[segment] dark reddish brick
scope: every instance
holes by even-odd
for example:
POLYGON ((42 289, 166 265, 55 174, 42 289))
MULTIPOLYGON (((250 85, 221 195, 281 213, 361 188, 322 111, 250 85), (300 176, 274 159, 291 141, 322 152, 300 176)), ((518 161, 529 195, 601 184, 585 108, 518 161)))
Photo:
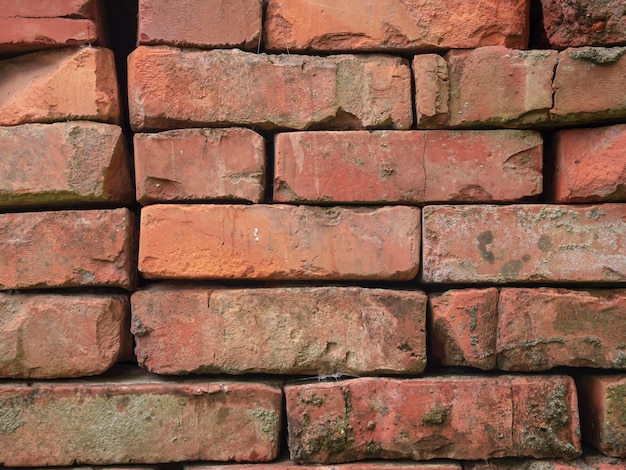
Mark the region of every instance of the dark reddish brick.
POLYGON ((139 254, 139 269, 147 278, 202 279, 314 279, 336 280, 345 279, 408 280, 414 278, 419 268, 420 236, 419 209, 402 206, 371 209, 361 208, 357 209, 275 205, 155 205, 142 208, 139 254))
POLYGON ((567 461, 554 459, 538 461, 534 459, 491 459, 487 462, 464 462, 462 467, 466 470, 567 470, 621 470, 625 468, 626 462, 622 460, 603 456, 595 456, 591 455, 575 460, 567 461))
POLYGON ((472 460, 509 456, 531 456, 537 458, 577 457, 581 452, 578 434, 578 413, 573 379, 565 376, 505 376, 497 377, 455 376, 407 380, 380 378, 364 378, 338 382, 315 383, 300 385, 288 384, 285 388, 291 458, 298 462, 311 463, 332 463, 369 458, 416 459, 446 458, 472 460))
POLYGON ((501 290, 498 308, 497 346, 499 369, 525 371, 546 370, 556 366, 595 367, 614 369, 626 369, 626 340, 623 333, 626 329, 626 290, 578 291, 563 289, 540 288, 530 289, 506 288, 501 290))
POLYGON ((129 347, 131 340, 128 328, 129 312, 128 297, 120 295, 104 295, 82 294, 65 295, 45 294, 18 294, 0 293, 0 315, 3 319, 0 325, 0 377, 25 378, 53 378, 76 377, 99 374, 110 368, 129 347))
POLYGON ((495 283, 522 282, 614 282, 626 280, 626 256, 623 249, 626 245, 626 221, 624 217, 624 206, 619 204, 605 204, 596 206, 522 205, 499 206, 485 205, 463 206, 427 206, 423 210, 423 281, 430 283, 459 282, 491 282, 495 283))
POLYGON ((386 56, 345 55, 325 57, 290 55, 273 56, 243 52, 238 50, 193 51, 162 46, 154 47, 140 46, 129 56, 129 95, 131 124, 136 131, 187 127, 243 125, 264 129, 304 129, 322 126, 333 129, 390 128, 406 129, 412 125, 411 78, 408 63, 401 58, 386 56))
POLYGON ((543 15, 543 25, 550 44, 555 48, 575 47, 588 45, 597 46, 617 45, 626 43, 626 14, 622 0, 541 0, 543 15))
POLYGON ((584 441, 600 450, 603 454, 614 457, 626 458, 626 375, 622 374, 617 375, 584 375, 578 378, 576 382, 579 391, 580 401, 581 424, 584 441))
POLYGON ((35 466, 72 465, 76 463, 97 464, 159 463, 192 460, 239 461, 268 461, 276 458, 278 452, 282 394, 280 388, 262 384, 196 379, 179 383, 161 380, 153 376, 108 376, 98 380, 48 383, 36 382, 31 384, 6 382, 0 389, 1 421, 0 463, 6 466, 35 466))
MULTIPOLYGON (((290 461, 286 460, 267 464, 263 464, 261 470, 463 470, 460 463, 445 462, 437 463, 409 462, 398 461, 392 462, 371 462, 349 463, 329 466, 321 465, 306 465, 296 464, 290 461)), ((184 470, 253 470, 261 468, 260 464, 236 464, 222 465, 200 464, 184 465, 184 470)))
POLYGON ((0 289, 45 288, 83 286, 102 286, 121 287, 129 290, 134 286, 135 270, 133 251, 133 226, 131 214, 127 209, 109 210, 65 211, 0 214, 0 251, 3 255, 0 259, 0 289))
POLYGON ((485 289, 456 289, 429 296, 430 312, 429 320, 430 324, 430 356, 446 366, 467 366, 487 370, 495 368, 496 362, 496 337, 498 301, 498 291, 495 287, 485 289))
POLYGON ((70 48, 34 53, 0 61, 0 74, 3 78, 0 88, 0 126, 73 120, 89 120, 113 123, 119 123, 120 117, 118 90, 113 53, 109 49, 87 47, 87 48, 70 48))
POLYGON ((268 49, 286 51, 339 51, 362 50, 422 51, 458 48, 473 48, 491 45, 505 45, 509 47, 526 48, 528 44, 528 20, 529 6, 527 0, 481 0, 470 4, 462 0, 450 0, 435 2, 426 0, 410 1, 390 0, 383 2, 375 0, 344 0, 339 6, 334 0, 320 0, 313 2, 306 0, 269 0, 265 30, 265 44, 268 49))
POLYGON ((132 328, 136 342, 135 350, 140 365, 155 373, 170 374, 217 372, 236 374, 246 373, 301 374, 412 374, 422 372, 426 364, 425 314, 427 297, 420 291, 400 291, 352 287, 219 289, 197 287, 183 288, 173 285, 158 285, 132 295, 132 328))
POLYGON ((235 47, 247 50, 256 50, 260 37, 262 25, 262 2, 258 0, 214 0, 210 2, 203 0, 186 0, 182 2, 163 0, 139 0, 139 13, 138 36, 140 44, 165 44, 177 46, 216 48, 235 47))
POLYGON ((618 125, 600 128, 563 130, 554 135, 554 144, 556 167, 554 180, 555 188, 555 198, 557 202, 593 202, 616 201, 626 202, 626 125, 618 125))
POLYGON ((226 129, 194 129, 176 130, 153 134, 134 134, 135 170, 137 200, 144 204, 160 201, 171 201, 232 199, 260 202, 264 195, 265 159, 265 144, 263 138, 252 130, 237 128, 226 129))
POLYGON ((0 207, 31 206, 47 206, 88 203, 129 203, 133 199, 128 156, 121 128, 114 125, 85 122, 70 122, 50 124, 29 124, 11 127, 0 127, 0 146, 3 150, 3 157, 0 161, 0 207))
POLYGON ((281 202, 332 202, 336 203, 377 202, 470 201, 474 202, 495 200, 508 201, 539 194, 542 186, 542 140, 540 134, 529 131, 385 131, 301 132, 278 134, 275 141, 276 155, 274 186, 274 200, 281 202))

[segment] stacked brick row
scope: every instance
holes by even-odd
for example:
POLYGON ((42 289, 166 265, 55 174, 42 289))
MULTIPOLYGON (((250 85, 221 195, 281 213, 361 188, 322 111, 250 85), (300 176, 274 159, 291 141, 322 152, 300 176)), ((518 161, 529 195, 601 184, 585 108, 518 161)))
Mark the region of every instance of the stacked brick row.
POLYGON ((69 46, 0 60, 0 139, 8 157, 0 177, 0 335, 0 374, 11 381, 0 382, 0 464, 7 466, 112 465, 207 461, 183 466, 190 470, 272 468, 416 469, 585 468, 624 468, 626 455, 626 153, 626 27, 620 2, 581 2, 575 15, 566 1, 543 0, 545 29, 553 50, 529 50, 529 1, 432 2, 295 0, 139 1, 138 46, 128 59, 129 118, 133 133, 135 188, 124 142, 111 52, 95 45, 99 40, 58 25, 75 20, 98 32, 97 2, 55 0, 44 15, 32 1, 5 16, 9 25, 30 17, 51 25, 46 40, 0 35, 0 48, 9 55, 46 47, 69 46), (138 366, 110 366, 127 357, 132 332, 138 366), (129 205, 140 203, 138 235, 129 205), (597 449, 583 454, 581 440, 597 449))

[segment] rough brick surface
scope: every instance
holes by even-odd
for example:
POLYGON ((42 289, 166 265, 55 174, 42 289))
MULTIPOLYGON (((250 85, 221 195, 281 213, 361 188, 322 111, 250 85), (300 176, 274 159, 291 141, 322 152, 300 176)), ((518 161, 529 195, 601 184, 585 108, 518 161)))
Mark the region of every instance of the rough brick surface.
POLYGON ((269 385, 208 380, 188 380, 184 384, 143 377, 131 378, 108 376, 98 381, 21 384, 4 383, 0 391, 1 417, 0 463, 6 466, 30 466, 71 465, 75 463, 99 464, 158 463, 189 460, 242 461, 267 461, 276 458, 278 450, 282 394, 280 389, 269 385))
POLYGON ((286 128, 303 129, 322 125, 326 128, 409 128, 412 122, 411 79, 408 63, 404 59, 387 56, 363 56, 345 55, 326 57, 287 55, 271 56, 232 50, 196 51, 164 47, 141 47, 136 49, 129 58, 129 95, 131 124, 135 130, 156 130, 178 127, 245 125, 266 129, 286 128))
POLYGON ((28 123, 39 123, 79 119, 116 123, 120 120, 118 89, 113 54, 109 49, 87 47, 78 49, 70 48, 34 53, 0 61, 0 74, 3 78, 0 88, 0 125, 14 125, 28 123))
POLYGON ((435 54, 419 54, 414 57, 412 63, 413 76, 415 81, 415 100, 416 118, 418 127, 431 128, 446 127, 449 116, 449 81, 448 64, 444 58, 435 54))
POLYGON ((87 203, 128 203, 133 199, 128 157, 121 128, 114 125, 85 122, 48 124, 27 124, 19 126, 0 128, 0 144, 3 154, 0 164, 0 207, 61 205, 87 203))
POLYGON ((250 130, 238 128, 226 129, 194 129, 176 130, 153 134, 134 134, 136 192, 138 201, 144 204, 159 201, 213 200, 221 199, 259 202, 264 197, 265 155, 265 145, 263 137, 250 130))
POLYGON ((626 13, 623 2, 619 0, 541 0, 543 15, 543 23, 546 34, 551 46, 558 48, 575 47, 588 45, 599 46, 626 44, 626 13))
MULTIPOLYGON (((371 462, 349 463, 329 466, 321 465, 305 465, 295 464, 290 461, 280 461, 263 465, 263 470, 370 470, 462 470, 461 463, 444 462, 440 463, 408 462, 403 461, 391 462, 383 462, 379 461, 371 462)), ((184 466, 184 470, 253 470, 261 468, 258 464, 211 465, 209 464, 193 464, 184 466)))
POLYGON ((174 2, 167 0, 139 0, 139 13, 138 36, 140 44, 165 44, 179 46, 216 48, 235 47, 247 50, 256 50, 260 37, 262 22, 262 2, 258 0, 222 0, 207 2, 203 0, 187 0, 174 2))
POLYGON ((419 209, 402 206, 373 209, 358 209, 273 205, 238 206, 234 205, 155 205, 142 208, 141 231, 139 246, 139 270, 148 278, 224 279, 345 279, 408 280, 414 278, 419 267, 420 233, 419 209))
POLYGON ((559 54, 559 62, 554 79, 554 104, 551 114, 551 120, 566 125, 587 122, 592 123, 610 120, 626 118, 626 81, 624 77, 626 73, 626 47, 606 48, 585 47, 581 48, 567 49, 559 54))
POLYGON ((489 378, 456 376, 423 379, 403 380, 380 378, 365 378, 336 382, 285 386, 289 435, 289 449, 293 460, 306 463, 331 463, 369 458, 418 459, 448 458, 469 460, 484 459, 501 456, 564 457, 571 458, 580 454, 577 405, 573 379, 564 376, 526 377, 501 376, 489 378))
POLYGON ((444 366, 467 366, 487 370, 495 368, 496 362, 496 336, 498 301, 498 291, 495 287, 484 289, 456 289, 429 296, 430 310, 430 356, 441 362, 444 366))
POLYGON ((626 223, 623 204, 604 204, 595 206, 523 205, 497 206, 486 205, 464 206, 428 206, 423 209, 423 281, 428 282, 490 282, 497 283, 520 282, 623 282, 626 278, 626 223))
POLYGON ((133 226, 130 212, 126 209, 109 210, 67 211, 0 214, 0 252, 4 254, 0 259, 0 289, 41 288, 83 286, 107 286, 131 289, 134 283, 133 226))
POLYGON ((11 53, 29 51, 54 47, 75 46, 85 44, 95 44, 98 40, 100 35, 98 30, 99 12, 99 0, 47 0, 43 3, 39 0, 0 0, 0 50, 4 53, 11 53))
POLYGON ((554 137, 554 150, 556 165, 554 181, 555 191, 555 198, 557 202, 588 202, 621 201, 626 202, 626 125, 618 125, 600 128, 567 130, 557 132, 554 137))
POLYGON ((275 141, 274 201, 283 202, 323 202, 346 203, 369 202, 416 203, 426 201, 463 201, 482 202, 494 200, 509 201, 540 194, 542 185, 542 139, 538 133, 527 131, 385 131, 301 132, 278 134, 275 141))
POLYGON ((543 460, 539 462, 533 459, 491 459, 487 462, 463 462, 463 470, 564 470, 622 470, 626 465, 626 461, 619 459, 604 456, 590 455, 579 459, 569 461, 558 459, 543 460))
POLYGON ((288 374, 327 374, 340 373, 357 375, 383 373, 409 374, 422 372, 426 364, 425 314, 427 297, 419 291, 401 291, 348 287, 231 289, 187 288, 160 285, 132 294, 132 328, 136 341, 135 351, 140 365, 157 374, 172 374, 217 372, 237 374, 250 372, 288 374))
POLYGON ((583 433, 583 440, 597 448, 603 453, 610 456, 626 458, 626 375, 585 375, 578 378, 577 382, 580 398, 581 412, 581 425, 583 433))
POLYGON ((297 51, 312 50, 317 51, 384 50, 421 51, 457 48, 473 48, 492 45, 503 45, 522 49, 528 46, 528 2, 524 0, 482 0, 470 3, 460 0, 433 1, 429 0, 408 1, 392 0, 383 2, 375 0, 345 0, 339 4, 333 0, 320 0, 313 2, 306 0, 269 0, 265 33, 265 43, 268 50, 297 51))
POLYGON ((543 370, 558 366, 595 367, 614 369, 626 369, 626 339, 624 335, 626 328, 626 290, 584 291, 544 288, 528 289, 501 289, 498 310, 497 346, 498 354, 498 365, 499 369, 524 371, 543 370))
POLYGON ((0 372, 0 377, 27 378, 51 378, 76 377, 99 374, 111 367, 126 350, 131 341, 128 329, 129 312, 128 297, 120 295, 92 295, 16 294, 0 293, 0 372))

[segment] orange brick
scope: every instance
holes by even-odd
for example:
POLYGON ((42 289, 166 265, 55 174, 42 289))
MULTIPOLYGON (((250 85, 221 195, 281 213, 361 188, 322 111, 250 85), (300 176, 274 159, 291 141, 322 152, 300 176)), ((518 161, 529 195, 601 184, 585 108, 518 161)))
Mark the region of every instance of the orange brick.
POLYGON ((419 209, 401 206, 372 209, 358 209, 273 205, 154 205, 142 208, 139 248, 139 269, 147 278, 200 279, 318 279, 332 280, 349 279, 406 280, 414 278, 419 267, 420 226, 419 209))
POLYGON ((177 46, 216 48, 237 47, 246 50, 256 50, 260 37, 262 22, 262 2, 258 0, 221 0, 208 2, 201 0, 172 1, 168 0, 139 0, 139 15, 138 36, 140 44, 165 44, 177 46))
POLYGON ((334 0, 320 0, 313 2, 306 0, 269 0, 265 30, 265 44, 268 49, 284 51, 339 51, 362 50, 422 51, 458 48, 473 48, 490 45, 505 45, 509 47, 527 48, 528 42, 528 23, 529 3, 525 0, 481 0, 470 4, 462 0, 449 0, 437 2, 422 0, 408 2, 397 0, 382 2, 374 0, 344 0, 339 6, 334 0))
POLYGON ((161 201, 215 200, 221 199, 259 202, 264 198, 265 156, 265 145, 263 137, 248 129, 231 128, 227 129, 198 129, 176 130, 153 134, 134 134, 135 174, 137 200, 143 204, 161 201))
POLYGON ((521 205, 499 206, 485 205, 463 206, 428 206, 423 209, 423 280, 428 283, 459 282, 475 283, 480 282, 506 283, 511 282, 614 282, 626 280, 626 222, 624 218, 624 206, 619 204, 604 204, 595 206, 539 205, 521 205))
POLYGON ((626 417, 624 412, 626 404, 626 375, 622 374, 614 375, 585 375, 578 377, 576 382, 579 391, 582 434, 585 442, 595 447, 607 456, 626 458, 626 417))
POLYGON ((350 287, 223 289, 204 287, 182 288, 175 285, 158 285, 132 295, 132 328, 136 342, 135 350, 140 365, 155 373, 174 374, 215 372, 236 374, 247 373, 292 374, 410 374, 422 372, 426 364, 425 314, 427 297, 422 292, 350 287))
POLYGON ((85 122, 72 122, 49 124, 28 124, 11 127, 0 127, 0 146, 3 150, 3 157, 0 161, 0 207, 31 206, 58 206, 73 204, 128 203, 133 200, 128 156, 121 128, 114 125, 85 122))
POLYGON ((564 130, 556 133, 554 139, 556 167, 555 176, 555 201, 560 202, 594 202, 617 201, 626 202, 626 125, 618 125, 600 128, 564 130))
POLYGON ((152 47, 139 46, 129 57, 129 87, 130 121, 135 131, 187 127, 243 125, 263 129, 304 129, 321 125, 331 129, 390 128, 406 129, 412 125, 411 84, 410 70, 407 62, 401 58, 386 56, 345 55, 326 57, 291 55, 272 56, 231 50, 196 51, 178 49, 164 46, 152 47))
POLYGON ((329 466, 321 465, 306 465, 296 464, 290 461, 286 460, 273 463, 263 464, 262 467, 258 464, 235 464, 223 465, 197 464, 185 465, 183 470, 253 470, 257 469, 264 470, 367 470, 463 470, 460 463, 445 462, 437 463, 411 462, 393 461, 395 462, 371 462, 349 463, 329 466))
POLYGON ((438 458, 474 460, 508 456, 531 456, 535 458, 573 458, 581 454, 578 432, 578 418, 576 396, 573 380, 566 376, 504 376, 496 377, 454 376, 405 380, 382 378, 364 378, 338 382, 314 383, 301 385, 289 384, 285 387, 290 453, 293 461, 307 463, 335 463, 371 458, 413 459, 420 460, 438 458))
POLYGON ((3 255, 0 259, 0 289, 43 288, 82 286, 100 286, 121 287, 129 290, 134 286, 133 225, 130 212, 126 209, 109 210, 67 211, 0 214, 0 251, 3 255))
POLYGON ((119 464, 137 463, 146 464, 191 460, 238 461, 268 461, 276 458, 278 451, 282 395, 281 390, 271 385, 200 379, 175 382, 135 374, 74 382, 4 383, 0 391, 3 437, 0 446, 0 461, 6 466, 31 466, 72 465, 76 463, 119 464))
POLYGON ((540 134, 529 131, 501 131, 385 131, 301 132, 278 134, 275 141, 276 155, 275 161, 274 200, 280 202, 387 203, 416 203, 426 201, 509 201, 540 194, 542 185, 542 140, 540 134))
POLYGON ((89 120, 113 123, 120 122, 118 90, 113 53, 107 49, 86 47, 88 48, 68 48, 34 53, 0 61, 0 75, 3 79, 0 89, 0 126, 14 125, 28 123, 44 123, 69 120, 89 120))
POLYGON ((129 316, 129 305, 127 296, 117 295, 76 294, 70 295, 40 294, 18 294, 0 293, 0 313, 4 321, 0 324, 0 377, 25 378, 59 378, 95 375, 105 372, 124 354, 131 342, 128 326, 129 316))

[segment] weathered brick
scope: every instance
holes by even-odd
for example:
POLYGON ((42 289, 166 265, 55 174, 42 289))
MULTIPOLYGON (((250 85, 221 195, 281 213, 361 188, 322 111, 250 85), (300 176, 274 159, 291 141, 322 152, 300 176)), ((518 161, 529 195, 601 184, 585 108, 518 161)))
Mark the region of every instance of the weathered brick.
POLYGON ((128 203, 133 199, 128 156, 121 128, 115 125, 85 122, 68 122, 49 124, 28 124, 10 127, 0 127, 0 146, 3 151, 3 157, 0 161, 0 207, 31 206, 46 206, 88 203, 128 203))
POLYGON ((550 44, 555 48, 575 47, 588 45, 599 46, 617 45, 626 43, 626 16, 623 1, 619 0, 581 0, 577 1, 565 0, 541 0, 543 15, 543 25, 550 44))
POLYGON ((449 117, 449 82, 448 65, 444 58, 435 54, 419 54, 414 57, 412 63, 413 76, 415 81, 415 98, 416 118, 418 127, 431 128, 446 127, 449 117))
POLYGON ((235 374, 248 373, 301 374, 410 374, 422 372, 426 364, 425 314, 427 297, 422 292, 348 287, 297 287, 242 289, 216 289, 208 287, 182 288, 176 285, 158 285, 132 295, 132 328, 136 342, 135 350, 140 365, 155 373, 174 374, 218 372, 235 374))
MULTIPOLYGON (((462 470, 461 463, 445 462, 436 463, 414 462, 399 461, 391 462, 371 462, 349 463, 329 466, 321 465, 307 465, 295 464, 287 460, 272 463, 262 464, 262 470, 368 470, 462 470)), ((234 464, 222 465, 200 464, 184 465, 184 470, 253 470, 261 468, 260 464, 234 464)))
POLYGON ((585 202, 626 201, 626 125, 618 125, 600 128, 563 130, 554 135, 554 149, 556 164, 556 169, 554 178, 555 192, 555 198, 557 202, 585 202))
POLYGON ((326 57, 287 55, 272 56, 232 50, 194 51, 161 46, 152 47, 139 46, 129 57, 129 83, 130 121, 135 130, 158 130, 176 127, 187 127, 243 125, 266 129, 288 128, 300 130, 323 125, 327 128, 393 128, 406 129, 412 125, 411 83, 410 70, 407 62, 401 58, 386 56, 365 56, 345 55, 326 57))
POLYGON ((235 47, 247 50, 256 50, 260 38, 262 23, 262 2, 258 0, 221 0, 208 2, 201 0, 172 1, 168 0, 139 0, 138 40, 140 44, 165 44, 177 46, 216 48, 235 47))
POLYGON ((52 378, 75 377, 100 374, 110 368, 127 349, 131 342, 128 326, 129 314, 128 297, 121 295, 74 294, 70 295, 40 294, 18 294, 0 293, 0 315, 2 319, 0 326, 0 377, 25 378, 52 378))
POLYGON ((546 370, 556 366, 596 367, 614 369, 626 369, 626 340, 623 335, 626 330, 626 290, 579 291, 563 289, 539 288, 532 289, 516 288, 505 288, 500 291, 497 334, 498 365, 499 369, 525 371, 546 370))
POLYGON ((120 119, 120 111, 113 53, 109 49, 87 47, 87 48, 68 48, 34 53, 0 61, 0 74, 3 78, 0 88, 0 126, 39 122, 43 123, 68 120, 89 120, 113 123, 118 123, 120 119))
POLYGON ((379 131, 301 132, 278 134, 275 141, 276 155, 275 159, 274 200, 281 202, 327 202, 342 203, 369 202, 416 203, 426 201, 509 201, 540 194, 542 185, 542 138, 533 131, 379 131))
POLYGON ((581 425, 583 433, 583 441, 595 447, 608 456, 626 458, 626 374, 619 375, 584 375, 578 378, 576 382, 579 391, 580 401, 581 425))
POLYGON ((0 389, 0 409, 2 438, 0 442, 0 463, 6 466, 32 466, 71 465, 77 463, 96 464, 159 463, 190 460, 241 461, 268 461, 276 458, 278 452, 282 394, 280 389, 270 385, 199 379, 177 383, 144 376, 113 376, 100 379, 51 383, 37 382, 31 384, 6 382, 0 389))
POLYGON ((75 46, 85 44, 95 44, 100 37, 99 24, 99 12, 100 4, 98 0, 47 0, 43 3, 39 0, 0 0, 0 50, 4 53, 10 53, 30 51, 55 47, 75 46))
POLYGON ((154 134, 134 134, 136 192, 138 201, 144 204, 160 201, 170 201, 234 199, 255 202, 262 201, 264 194, 265 160, 265 143, 262 137, 249 129, 235 128, 225 129, 189 129, 168 131, 154 134))
POLYGON ((575 457, 580 454, 577 405, 573 379, 565 376, 502 376, 498 377, 454 376, 405 380, 382 378, 364 378, 345 381, 298 385, 288 384, 285 389, 291 458, 298 462, 311 463, 332 463, 369 458, 416 459, 447 458, 473 460, 507 456, 531 456, 537 458, 575 457))
POLYGON ((313 2, 306 0, 269 0, 265 32, 265 45, 269 50, 292 51, 339 51, 362 50, 428 51, 456 48, 473 48, 491 45, 504 45, 509 47, 526 48, 528 44, 528 23, 529 3, 525 0, 482 0, 470 3, 462 0, 450 0, 435 2, 428 0, 407 1, 391 0, 383 2, 375 0, 344 0, 339 6, 334 0, 320 0, 313 2))
POLYGON ((353 279, 408 280, 414 278, 419 267, 420 237, 419 209, 401 206, 371 209, 361 208, 357 209, 275 205, 155 205, 142 208, 139 248, 139 269, 147 278, 222 279, 321 279, 330 280, 353 279))
POLYGON ((0 289, 43 288, 81 286, 112 286, 130 289, 134 286, 133 225, 131 215, 127 209, 67 211, 0 214, 0 251, 3 255, 0 259, 0 289))
POLYGON ((594 206, 540 205, 521 205, 499 206, 485 205, 463 206, 428 206, 423 209, 423 280, 428 283, 457 282, 491 282, 495 283, 522 282, 615 282, 626 280, 626 221, 624 217, 624 206, 620 204, 605 204, 594 206))
POLYGON ((467 366, 487 370, 495 368, 496 364, 496 337, 498 302, 498 291, 495 287, 484 289, 455 289, 429 296, 430 312, 429 320, 430 324, 430 356, 438 360, 445 366, 467 366))
POLYGON ((579 459, 567 461, 559 459, 554 459, 538 461, 534 459, 491 459, 487 462, 463 462, 463 470, 566 470, 621 470, 625 468, 626 462, 619 459, 603 456, 588 455, 579 459))
POLYGON ((550 117, 552 121, 563 124, 595 123, 599 122, 626 118, 626 64, 626 47, 606 48, 585 47, 568 49, 559 54, 559 62, 554 79, 554 104, 550 117))

